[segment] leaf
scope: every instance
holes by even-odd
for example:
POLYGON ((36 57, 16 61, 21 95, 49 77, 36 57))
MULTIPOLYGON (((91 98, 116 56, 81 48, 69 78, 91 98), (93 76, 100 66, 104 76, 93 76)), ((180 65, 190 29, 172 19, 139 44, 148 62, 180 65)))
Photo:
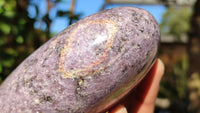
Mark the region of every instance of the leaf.
POLYGON ((12 59, 7 59, 9 60, 4 60, 3 62, 3 66, 5 67, 9 67, 8 68, 14 65, 14 61, 16 60, 12 59))
POLYGON ((6 53, 13 56, 17 56, 19 54, 12 48, 7 48, 6 51, 6 53))
POLYGON ((5 4, 5 0, 0 0, 0 8, 5 4))
POLYGON ((6 11, 5 10, 4 15, 9 18, 13 18, 15 16, 15 12, 13 11, 6 11))
POLYGON ((19 36, 16 38, 16 42, 20 44, 21 44, 25 41, 24 40, 22 36, 19 36))
POLYGON ((11 30, 11 27, 6 23, 1 22, 0 25, 0 31, 1 31, 6 34, 9 34, 11 30))
POLYGON ((24 25, 26 22, 26 20, 22 18, 20 20, 19 18, 19 23, 20 25, 24 25))

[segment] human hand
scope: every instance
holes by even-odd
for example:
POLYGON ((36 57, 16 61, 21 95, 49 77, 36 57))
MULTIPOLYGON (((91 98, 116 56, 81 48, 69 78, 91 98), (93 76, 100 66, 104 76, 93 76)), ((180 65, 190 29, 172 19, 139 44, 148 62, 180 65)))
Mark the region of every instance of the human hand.
POLYGON ((158 58, 146 76, 130 94, 124 99, 115 107, 110 110, 109 113, 152 113, 154 112, 155 102, 158 92, 159 88, 159 84, 161 79, 164 72, 164 66, 163 62, 159 59, 158 58))

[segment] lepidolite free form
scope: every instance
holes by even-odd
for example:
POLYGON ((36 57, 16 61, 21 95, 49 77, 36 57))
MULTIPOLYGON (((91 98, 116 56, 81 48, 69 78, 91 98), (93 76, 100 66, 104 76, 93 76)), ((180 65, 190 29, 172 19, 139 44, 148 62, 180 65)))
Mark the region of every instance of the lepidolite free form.
POLYGON ((33 53, 18 66, 3 83, 0 87, 0 113, 83 113, 96 113, 104 111, 113 105, 128 93, 132 89, 137 85, 140 80, 144 77, 155 60, 160 40, 160 33, 158 24, 152 15, 148 12, 142 9, 131 7, 119 7, 99 12, 87 17, 73 24, 47 42, 33 53))

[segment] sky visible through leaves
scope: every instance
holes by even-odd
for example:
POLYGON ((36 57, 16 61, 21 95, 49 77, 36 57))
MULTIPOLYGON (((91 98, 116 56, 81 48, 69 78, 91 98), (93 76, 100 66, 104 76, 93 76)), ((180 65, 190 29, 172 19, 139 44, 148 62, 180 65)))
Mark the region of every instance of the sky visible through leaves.
MULTIPOLYGON (((50 30, 53 33, 57 33, 61 31, 67 27, 69 22, 69 19, 67 18, 56 17, 56 10, 61 10, 65 11, 69 10, 71 4, 71 0, 63 0, 63 1, 55 6, 50 10, 50 15, 49 13, 50 18, 54 18, 54 20, 52 23, 50 30)), ((83 18, 90 15, 100 11, 104 3, 104 0, 76 0, 76 4, 74 13, 77 14, 81 14, 80 18, 83 18)), ((113 5, 108 5, 107 4, 106 9, 108 9, 121 6, 129 6, 138 7, 144 9, 145 9, 151 13, 155 17, 159 24, 160 22, 161 24, 163 12, 164 13, 166 11, 166 7, 162 5, 129 5, 131 4, 125 5, 121 5, 111 4, 113 5)), ((46 26, 43 23, 39 21, 46 12, 47 11, 46 4, 46 0, 32 0, 33 3, 39 6, 40 14, 39 12, 38 22, 37 22, 33 25, 36 27, 34 28, 45 29, 46 26)), ((31 5, 28 7, 29 15, 30 17, 34 18, 36 15, 36 9, 32 6, 31 5)))

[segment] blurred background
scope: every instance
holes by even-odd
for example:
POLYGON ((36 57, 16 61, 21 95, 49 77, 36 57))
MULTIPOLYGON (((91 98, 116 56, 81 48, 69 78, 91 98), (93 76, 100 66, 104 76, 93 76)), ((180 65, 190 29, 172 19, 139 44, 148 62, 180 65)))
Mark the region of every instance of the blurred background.
POLYGON ((36 49, 51 38, 71 24, 82 18, 105 9, 122 6, 130 6, 142 8, 148 10, 156 19, 160 26, 161 32, 161 44, 158 57, 162 59, 166 67, 164 76, 161 83, 160 90, 156 103, 155 113, 200 113, 200 0, 0 0, 0 85, 10 73, 29 55, 36 49))

